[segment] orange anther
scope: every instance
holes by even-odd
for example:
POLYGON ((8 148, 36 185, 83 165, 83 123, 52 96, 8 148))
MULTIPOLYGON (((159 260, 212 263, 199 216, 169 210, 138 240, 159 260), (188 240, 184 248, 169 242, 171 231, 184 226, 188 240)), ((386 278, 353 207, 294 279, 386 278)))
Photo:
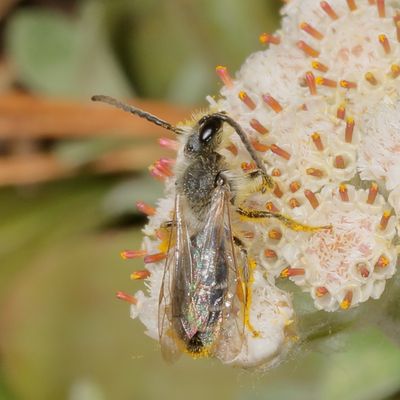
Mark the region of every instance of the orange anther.
POLYGON ((277 113, 281 112, 283 109, 282 107, 277 100, 270 95, 265 94, 265 95, 262 96, 263 101, 277 113))
POLYGON ((386 17, 385 4, 385 0, 376 0, 376 1, 378 12, 379 17, 384 18, 386 17))
POLYGON ((279 186, 277 182, 275 182, 275 186, 273 192, 273 193, 276 197, 281 198, 283 195, 283 193, 279 186))
POLYGON ((324 149, 324 147, 319 133, 318 132, 314 132, 311 136, 312 140, 318 151, 323 151, 324 149))
POLYGON ((385 54, 389 54, 391 51, 391 47, 388 39, 386 35, 384 34, 382 34, 378 36, 379 43, 381 44, 384 50, 385 54))
POLYGON ((275 177, 278 177, 282 175, 281 170, 279 168, 275 168, 271 171, 271 175, 275 177))
POLYGON ((319 56, 320 52, 316 50, 303 41, 301 40, 297 42, 297 47, 301 50, 307 55, 311 57, 315 58, 319 56))
POLYGON ((316 95, 317 93, 317 89, 316 85, 315 78, 314 74, 310 71, 307 71, 305 75, 305 80, 310 91, 311 96, 312 95, 316 95))
POLYGON ((291 198, 288 203, 289 205, 292 209, 295 208, 299 207, 301 205, 299 201, 295 198, 291 198))
POLYGON ((385 255, 381 255, 377 261, 375 265, 375 267, 380 268, 385 268, 389 265, 390 261, 385 255))
POLYGON ((291 184, 290 182, 289 188, 292 193, 294 193, 298 190, 300 189, 301 185, 299 182, 295 181, 294 180, 291 184))
POLYGON ((346 113, 346 109, 345 106, 342 105, 338 107, 337 112, 337 118, 340 119, 344 120, 345 118, 346 113))
POLYGON ((378 185, 374 182, 372 182, 369 190, 367 200, 367 204, 372 204, 374 203, 378 193, 378 185))
POLYGON ((146 203, 139 201, 137 203, 136 201, 136 206, 139 211, 148 216, 152 216, 155 215, 156 211, 156 209, 146 203))
POLYGON ((273 240, 280 240, 282 237, 282 233, 279 231, 275 229, 271 229, 268 233, 268 237, 273 240))
POLYGON ((249 162, 242 162, 241 165, 242 170, 245 172, 249 172, 253 170, 257 167, 255 163, 253 162, 247 163, 249 162))
POLYGON ((322 33, 317 30, 309 24, 305 22, 302 22, 300 25, 300 29, 301 29, 312 36, 313 37, 318 40, 322 40, 324 36, 323 35, 322 33))
POLYGON ((350 308, 352 301, 353 296, 353 292, 348 290, 344 298, 340 304, 340 308, 344 310, 346 310, 350 308))
POLYGON ((332 88, 336 88, 337 86, 337 82, 333 80, 319 76, 317 78, 316 76, 316 81, 317 85, 320 85, 332 88))
POLYGON ((122 258, 125 260, 129 259, 133 259, 140 258, 146 256, 147 253, 146 250, 125 250, 120 253, 121 258, 122 258))
POLYGON ((328 292, 328 289, 326 287, 320 286, 315 289, 315 294, 317 297, 321 297, 325 296, 328 292))
POLYGON ((310 204, 313 208, 314 209, 318 208, 319 204, 319 202, 317 198, 313 192, 309 190, 305 190, 304 193, 305 197, 306 197, 310 204))
POLYGON ((237 146, 232 143, 230 144, 225 148, 228 150, 234 155, 236 156, 238 154, 238 150, 237 146))
POLYGON ((267 33, 262 33, 259 37, 259 39, 260 43, 265 44, 270 44, 279 45, 281 40, 279 36, 275 36, 267 33))
POLYGON ((264 252, 264 256, 267 258, 277 258, 277 255, 275 251, 271 249, 265 249, 264 252))
POLYGON ((262 143, 255 139, 251 140, 251 142, 252 145, 255 150, 261 152, 265 152, 269 150, 270 146, 267 145, 262 143))
POLYGON ((250 126, 259 133, 262 134, 266 134, 269 132, 267 128, 260 123, 257 119, 251 119, 250 122, 250 126))
POLYGON ((344 169, 345 167, 345 161, 343 157, 344 156, 339 155, 335 157, 335 167, 339 169, 344 169))
POLYGON ((160 253, 153 254, 149 255, 146 255, 144 258, 144 262, 145 264, 154 263, 164 260, 167 256, 167 254, 162 252, 160 253))
POLYGON ((353 89, 357 88, 357 83, 345 80, 340 80, 339 85, 340 83, 340 86, 346 89, 353 89))
POLYGON ((357 270, 359 273, 363 278, 367 278, 368 277, 370 273, 368 269, 367 264, 363 262, 361 262, 356 265, 357 270))
POLYGON ((378 82, 376 78, 373 74, 374 73, 368 72, 365 74, 365 78, 371 85, 375 86, 379 83, 378 82))
POLYGON ((142 280, 148 278, 151 274, 149 270, 143 269, 145 270, 140 270, 133 272, 130 276, 131 279, 134 280, 142 280))
POLYGON ((347 0, 347 4, 349 8, 351 11, 355 11, 357 8, 357 4, 356 6, 355 0, 347 0))
POLYGON ((350 118, 347 118, 345 132, 345 141, 346 143, 350 143, 352 142, 354 129, 355 123, 354 119, 352 117, 348 117, 350 118))
POLYGON ((253 110, 256 108, 256 105, 246 92, 242 91, 241 90, 238 94, 239 99, 250 109, 253 110))
POLYGON ((318 61, 312 61, 311 64, 313 68, 314 69, 324 73, 328 71, 328 67, 318 61))
POLYGON ((318 177, 322 177, 324 174, 322 170, 315 168, 307 168, 306 170, 306 174, 311 176, 318 177))
POLYGON ((137 299, 133 296, 121 291, 120 291, 116 293, 116 297, 131 304, 137 304, 137 299))
POLYGON ((277 155, 287 160, 289 160, 291 157, 290 153, 289 153, 280 147, 274 144, 273 143, 270 147, 271 151, 277 155))
POLYGON ((400 75, 400 66, 396 64, 392 64, 391 67, 391 73, 390 71, 391 76, 394 80, 396 78, 400 75))
POLYGON ((275 212, 275 213, 279 211, 277 207, 271 202, 267 202, 265 205, 266 209, 271 212, 275 212))
POLYGON ((380 228, 382 231, 386 229, 390 218, 391 216, 391 211, 389 210, 385 210, 383 213, 383 214, 380 221, 380 228))
POLYGON ((295 268, 287 267, 281 271, 280 276, 282 278, 286 278, 296 276, 300 276, 305 275, 305 269, 301 268, 295 268))
POLYGON ((335 11, 333 9, 327 1, 321 1, 320 4, 321 7, 326 14, 333 20, 335 20, 339 18, 335 11))
POLYGON ((342 201, 344 202, 348 202, 349 200, 348 192, 347 187, 345 184, 340 184, 339 187, 339 193, 342 201))

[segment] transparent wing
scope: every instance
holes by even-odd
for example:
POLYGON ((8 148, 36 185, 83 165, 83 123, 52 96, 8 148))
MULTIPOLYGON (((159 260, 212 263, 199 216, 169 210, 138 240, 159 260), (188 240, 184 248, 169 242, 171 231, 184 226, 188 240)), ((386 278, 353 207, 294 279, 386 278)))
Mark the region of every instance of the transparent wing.
POLYGON ((190 238, 187 226, 183 216, 183 206, 181 198, 178 194, 175 200, 174 214, 171 229, 168 249, 168 253, 162 282, 160 290, 158 316, 159 338, 163 357, 166 361, 173 362, 180 356, 182 349, 181 341, 179 334, 180 305, 182 302, 182 298, 187 292, 187 285, 191 279, 192 263, 192 259, 190 249, 190 238))
MULTIPOLYGON (((244 335, 244 313, 246 301, 246 282, 243 278, 247 276, 246 265, 238 266, 231 226, 229 201, 230 195, 228 187, 219 185, 214 192, 210 209, 206 218, 198 257, 202 267, 202 275, 215 280, 215 285, 225 289, 220 291, 220 297, 214 295, 210 302, 213 307, 219 309, 217 322, 215 326, 215 341, 209 353, 227 362, 232 359, 241 351, 244 335)), ((197 325, 202 330, 210 321, 212 312, 202 313, 202 298, 204 294, 199 287, 192 296, 192 301, 199 310, 197 325)), ((205 282, 198 278, 195 282, 197 286, 205 282)), ((192 255, 197 266, 196 254, 192 255)))

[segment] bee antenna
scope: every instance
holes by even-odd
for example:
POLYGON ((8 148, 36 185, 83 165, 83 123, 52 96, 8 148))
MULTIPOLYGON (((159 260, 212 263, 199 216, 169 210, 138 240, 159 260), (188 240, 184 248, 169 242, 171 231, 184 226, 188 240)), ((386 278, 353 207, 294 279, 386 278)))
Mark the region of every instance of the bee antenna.
POLYGON ((224 112, 214 113, 213 115, 219 118, 230 125, 233 128, 240 138, 246 149, 252 158, 255 162, 258 168, 266 174, 264 175, 268 175, 264 164, 255 151, 253 147, 249 141, 247 136, 245 132, 241 126, 235 120, 230 117, 224 112))
POLYGON ((184 131, 157 117, 152 114, 142 110, 136 107, 129 105, 109 96, 101 95, 94 95, 90 100, 97 102, 102 102, 111 105, 124 111, 136 115, 149 121, 150 122, 162 127, 175 133, 176 134, 180 134, 184 133, 184 131))

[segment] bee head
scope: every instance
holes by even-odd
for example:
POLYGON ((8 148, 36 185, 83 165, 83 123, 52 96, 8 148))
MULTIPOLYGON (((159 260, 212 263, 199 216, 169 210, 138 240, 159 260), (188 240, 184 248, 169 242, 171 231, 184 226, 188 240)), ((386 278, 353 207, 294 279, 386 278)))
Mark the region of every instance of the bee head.
POLYGON ((185 146, 185 154, 188 156, 196 156, 213 152, 217 149, 221 141, 221 139, 223 120, 217 115, 206 115, 199 120, 193 129, 193 133, 189 137, 185 146))

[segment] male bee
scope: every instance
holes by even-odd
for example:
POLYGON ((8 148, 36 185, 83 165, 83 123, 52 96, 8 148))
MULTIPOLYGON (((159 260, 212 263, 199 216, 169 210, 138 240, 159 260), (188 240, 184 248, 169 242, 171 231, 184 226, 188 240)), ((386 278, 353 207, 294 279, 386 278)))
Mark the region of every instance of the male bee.
POLYGON ((227 126, 238 135, 257 168, 243 177, 243 181, 252 180, 254 190, 263 192, 273 189, 274 183, 250 143, 245 132, 240 125, 224 112, 218 112, 202 116, 192 127, 176 127, 146 112, 106 96, 94 96, 92 100, 105 102, 146 119, 179 135, 184 135, 184 147, 176 166, 175 203, 172 219, 166 223, 170 231, 169 248, 159 298, 159 335, 162 352, 166 360, 173 360, 184 351, 194 356, 214 356, 227 361, 233 360, 242 349, 248 309, 249 266, 245 247, 239 236, 232 231, 231 214, 236 213, 245 218, 260 220, 275 218, 292 230, 312 231, 320 228, 303 225, 278 213, 249 209, 236 202, 242 197, 238 180, 234 179, 225 158, 219 152, 224 136, 228 134, 227 126))

